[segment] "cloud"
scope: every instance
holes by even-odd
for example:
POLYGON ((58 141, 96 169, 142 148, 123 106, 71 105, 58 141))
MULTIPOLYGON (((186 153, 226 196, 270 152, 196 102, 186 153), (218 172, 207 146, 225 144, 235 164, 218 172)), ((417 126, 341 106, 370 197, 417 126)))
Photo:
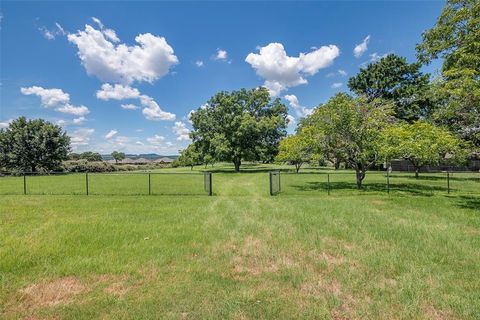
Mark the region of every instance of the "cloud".
POLYGON ((370 62, 375 62, 383 58, 384 58, 390 54, 392 53, 390 52, 388 52, 382 55, 380 55, 376 52, 373 53, 369 55, 370 59, 370 62))
POLYGON ((353 51, 354 55, 356 58, 360 58, 368 49, 368 44, 370 40, 370 35, 368 35, 361 43, 356 45, 353 51))
POLYGON ((150 33, 140 34, 135 38, 137 45, 130 46, 124 43, 116 43, 120 41, 113 30, 105 28, 99 19, 94 19, 100 30, 99 30, 87 24, 84 30, 73 34, 68 34, 68 40, 77 46, 79 57, 88 74, 93 75, 102 81, 126 84, 130 84, 135 81, 141 82, 144 81, 151 83, 167 74, 172 66, 178 63, 178 58, 175 56, 173 48, 169 45, 164 37, 155 36, 150 33))
POLYGON ((295 118, 292 116, 288 114, 286 118, 287 122, 288 127, 289 126, 293 126, 295 122, 295 118))
POLYGON ((158 135, 154 135, 153 137, 149 137, 146 139, 150 144, 154 145, 158 145, 162 144, 165 139, 165 137, 158 135))
POLYGON ((331 87, 332 88, 338 88, 342 86, 344 84, 340 82, 336 82, 332 84, 331 87))
POLYGON ((226 61, 228 57, 228 55, 227 51, 221 49, 217 49, 216 55, 215 55, 214 59, 217 60, 221 60, 226 61))
MULTIPOLYGON (((107 101, 112 99, 116 100, 133 99, 139 99, 140 103, 144 108, 142 111, 143 115, 149 120, 175 120, 175 114, 163 111, 160 107, 154 100, 154 99, 146 95, 141 94, 138 89, 131 87, 127 85, 116 84, 113 86, 107 83, 102 85, 101 90, 98 90, 96 94, 97 98, 103 100, 107 101)), ((124 109, 128 109, 133 110, 139 108, 135 105, 131 104, 123 104, 120 106, 124 109)))
POLYGON ((35 95, 39 96, 41 100, 41 104, 46 107, 55 107, 69 103, 70 99, 69 94, 64 92, 60 89, 44 89, 43 87, 35 86, 24 88, 23 86, 21 89, 21 93, 25 95, 35 95))
POLYGON ((347 74, 348 73, 344 70, 340 69, 339 68, 338 73, 340 76, 346 76, 347 74))
POLYGON ((114 129, 110 130, 105 136, 105 139, 110 139, 114 137, 116 134, 117 136, 118 131, 114 129))
POLYGON ((291 94, 292 95, 285 95, 284 98, 288 101, 290 106, 295 112, 298 117, 304 117, 311 114, 313 111, 313 109, 304 107, 300 105, 298 99, 295 95, 291 94))
POLYGON ((38 29, 43 36, 48 40, 53 40, 59 35, 66 35, 66 33, 62 26, 58 23, 56 22, 55 24, 55 28, 53 29, 48 29, 47 27, 43 26, 38 27, 38 29))
POLYGON ((339 56, 340 52, 339 48, 335 45, 323 46, 308 53, 300 53, 298 57, 292 57, 287 55, 283 45, 280 43, 271 43, 266 46, 259 48, 259 53, 249 53, 245 60, 248 63, 256 70, 257 75, 265 79, 264 86, 269 90, 271 95, 276 96, 282 91, 288 88, 308 83, 305 77, 314 75, 321 69, 330 66, 333 62, 335 58, 339 56))
POLYGON ((107 101, 111 99, 118 100, 139 98, 140 94, 139 90, 131 87, 127 85, 116 84, 113 86, 110 84, 106 83, 101 86, 101 90, 96 91, 96 98, 107 101))
POLYGON ((94 129, 90 128, 80 128, 76 130, 70 135, 71 140, 71 144, 74 149, 76 149, 81 146, 85 146, 89 144, 91 138, 95 131, 94 129))
POLYGON ((133 104, 122 104, 121 107, 122 109, 129 110, 134 110, 139 109, 139 107, 133 104))
POLYGON ((3 129, 8 128, 9 124, 14 120, 10 119, 5 121, 0 121, 0 129, 3 129))
POLYGON ((176 136, 178 141, 185 141, 190 140, 190 135, 189 137, 190 132, 191 131, 187 128, 185 123, 180 121, 177 121, 172 129, 176 136))
POLYGON ((81 117, 75 118, 72 121, 63 119, 57 121, 57 124, 61 126, 62 126, 79 125, 83 124, 87 119, 83 116, 79 116, 81 117))
POLYGON ((200 60, 199 60, 195 62, 196 66, 199 67, 203 67, 204 66, 204 62, 200 60))
POLYGON ((55 110, 63 113, 70 114, 76 116, 84 116, 90 112, 88 108, 82 105, 80 106, 74 106, 70 104, 66 104, 66 105, 56 108, 55 110))
POLYGON ((27 95, 35 95, 40 97, 42 105, 47 108, 53 108, 57 111, 64 113, 71 114, 77 116, 83 116, 89 113, 89 109, 85 106, 75 106, 70 103, 70 97, 68 93, 63 92, 63 90, 55 88, 50 89, 46 89, 42 87, 36 86, 30 87, 22 87, 20 90, 22 94, 27 95))
POLYGON ((176 116, 172 113, 163 111, 160 107, 154 100, 154 99, 146 95, 142 95, 141 94, 140 99, 141 104, 145 107, 142 111, 142 114, 147 118, 145 119, 158 121, 159 120, 175 120, 176 116))

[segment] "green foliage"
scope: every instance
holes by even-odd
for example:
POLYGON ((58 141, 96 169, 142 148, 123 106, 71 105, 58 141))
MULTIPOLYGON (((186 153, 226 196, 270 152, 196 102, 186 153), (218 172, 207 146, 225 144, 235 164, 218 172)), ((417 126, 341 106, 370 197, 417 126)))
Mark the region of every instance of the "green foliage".
POLYGON ((101 161, 103 160, 102 156, 98 153, 96 152, 88 151, 80 154, 80 159, 84 159, 88 161, 101 161))
POLYGON ((175 162, 182 166, 190 166, 193 171, 193 165, 197 165, 202 163, 201 159, 201 155, 194 144, 190 144, 188 147, 180 152, 180 156, 175 160, 175 162))
POLYGON ((78 160, 74 160, 64 161, 62 164, 62 170, 68 172, 109 172, 116 171, 116 169, 113 165, 108 163, 104 161, 89 161, 85 159, 78 160))
POLYGON ((313 156, 313 144, 308 135, 300 133, 287 137, 280 141, 279 152, 276 158, 276 161, 281 162, 289 162, 295 165, 296 172, 298 172, 302 164, 311 160, 313 156))
POLYGON ((113 151, 111 154, 111 155, 116 162, 117 163, 122 160, 125 159, 125 153, 121 152, 113 151))
POLYGON ((268 91, 264 88, 245 90, 218 93, 209 100, 205 107, 199 108, 191 117, 193 126, 192 137, 194 143, 202 155, 210 155, 210 157, 219 161, 228 161, 234 163, 236 171, 239 171, 242 160, 262 161, 267 162, 272 161, 277 154, 279 141, 286 135, 286 125, 287 107, 277 99, 271 101, 268 91))
POLYGON ((70 147, 70 139, 62 129, 58 126, 41 119, 28 120, 24 117, 20 117, 10 123, 8 128, 0 130, 0 167, 10 170, 17 171, 30 171, 35 172, 38 170, 49 171, 59 168, 62 160, 66 160, 70 147))
POLYGON ((378 144, 381 131, 389 123, 393 121, 392 112, 393 107, 391 103, 385 100, 379 99, 370 100, 363 96, 354 98, 344 93, 338 93, 326 103, 316 108, 312 115, 307 118, 299 129, 302 131, 309 130, 317 149, 317 153, 324 155, 328 159, 340 159, 357 172, 357 186, 360 187, 365 176, 365 172, 377 161, 379 148, 378 144))
POLYGON ((454 163, 458 163, 463 162, 468 151, 460 140, 448 130, 436 127, 428 122, 418 121, 412 124, 402 124, 386 128, 382 133, 380 141, 382 156, 388 161, 395 158, 402 158, 411 162, 415 169, 417 177, 420 167, 427 165, 436 165, 447 162, 454 163))
POLYGON ((435 26, 422 34, 422 42, 417 45, 417 57, 423 63, 429 63, 433 60, 443 57, 443 72, 455 69, 470 69, 476 74, 477 80, 480 73, 480 2, 477 0, 448 0, 435 26))
POLYGON ((428 99, 426 94, 428 87, 429 79, 429 75, 420 73, 421 63, 407 63, 406 59, 393 54, 390 54, 374 63, 369 64, 366 68, 362 68, 357 75, 349 79, 348 86, 352 91, 360 95, 365 95, 369 101, 378 98, 395 101, 395 116, 400 119, 410 122, 414 121, 428 114, 431 107, 431 103, 428 99))

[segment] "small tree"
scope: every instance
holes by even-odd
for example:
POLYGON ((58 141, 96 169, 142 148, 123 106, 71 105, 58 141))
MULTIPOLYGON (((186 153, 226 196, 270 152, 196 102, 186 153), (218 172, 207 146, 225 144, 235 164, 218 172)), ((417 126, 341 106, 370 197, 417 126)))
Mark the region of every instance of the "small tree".
POLYGON ((70 150, 70 139, 64 131, 58 126, 41 119, 28 120, 24 117, 20 117, 10 123, 8 128, 0 130, 0 167, 4 167, 11 170, 35 172, 40 169, 45 170, 53 170, 59 167, 62 161, 68 159, 68 154, 70 150))
POLYGON ((295 135, 289 136, 280 141, 279 150, 276 160, 280 162, 288 162, 294 165, 297 173, 298 173, 300 168, 304 163, 309 162, 312 158, 313 144, 308 140, 307 135, 297 134, 295 135))
POLYGON ((367 170, 378 160, 379 140, 381 131, 389 123, 393 121, 392 116, 393 108, 392 103, 381 99, 375 99, 370 101, 364 96, 354 98, 347 94, 343 93, 338 93, 326 103, 316 108, 314 112, 311 116, 314 121, 307 121, 308 125, 315 134, 314 139, 318 152, 328 158, 333 154, 339 155, 349 168, 353 168, 356 173, 356 184, 360 189, 367 170))
POLYGON ((443 162, 452 161, 462 162, 467 152, 467 148, 463 148, 462 143, 457 137, 447 130, 435 126, 426 122, 419 121, 412 124, 406 124, 394 126, 387 128, 382 132, 381 145, 381 155, 388 161, 394 158, 402 158, 409 161, 413 166, 415 170, 415 177, 419 178, 419 171, 422 166, 429 165, 437 165, 443 162))
POLYGON ((121 152, 113 151, 111 154, 111 155, 115 161, 117 163, 122 160, 125 159, 125 153, 121 152))
POLYGON ((179 158, 177 160, 180 165, 185 166, 190 166, 192 171, 194 166, 201 163, 201 159, 200 154, 197 150, 195 145, 194 144, 190 144, 187 148, 181 151, 180 154, 179 158))
POLYGON ((103 160, 102 156, 98 153, 96 152, 88 151, 80 154, 80 159, 84 159, 88 161, 101 161, 103 160))

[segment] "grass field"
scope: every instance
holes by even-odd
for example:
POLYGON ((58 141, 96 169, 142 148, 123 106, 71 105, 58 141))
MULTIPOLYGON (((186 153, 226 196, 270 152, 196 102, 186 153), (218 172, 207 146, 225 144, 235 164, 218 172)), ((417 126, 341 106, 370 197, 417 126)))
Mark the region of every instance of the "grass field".
POLYGON ((269 196, 268 166, 246 166, 243 173, 233 173, 230 167, 215 166, 213 178, 214 197, 208 197, 203 190, 203 175, 159 175, 152 179, 153 194, 173 194, 182 189, 184 195, 149 196, 147 175, 90 175, 90 196, 84 195, 85 176, 81 174, 53 177, 29 177, 29 192, 49 195, 23 195, 23 178, 0 178, 0 319, 133 319, 196 319, 200 318, 221 319, 295 318, 336 319, 480 319, 480 181, 477 174, 453 174, 451 181, 452 193, 447 194, 445 174, 423 175, 417 180, 410 175, 391 174, 391 193, 387 194, 384 173, 367 174, 364 190, 355 190, 353 175, 349 173, 330 175, 331 194, 327 195, 326 174, 281 174, 282 193, 274 197, 269 196))

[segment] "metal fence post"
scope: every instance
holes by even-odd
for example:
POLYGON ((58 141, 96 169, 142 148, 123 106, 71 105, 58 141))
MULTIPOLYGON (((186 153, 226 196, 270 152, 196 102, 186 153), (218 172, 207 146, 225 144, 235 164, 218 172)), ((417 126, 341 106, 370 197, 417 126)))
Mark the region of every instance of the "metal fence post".
POLYGON ((148 194, 151 195, 151 175, 152 174, 148 173, 148 194))
POLYGON ((213 191, 212 178, 212 174, 210 171, 209 176, 209 186, 210 184, 209 192, 209 196, 212 196, 213 192, 212 189, 213 191))
POLYGON ((278 171, 278 191, 280 194, 281 190, 281 180, 280 171, 278 171))
POLYGON ((450 194, 450 178, 449 171, 447 171, 447 193, 450 194))
POLYGON ((389 172, 387 169, 387 192, 389 195, 390 191, 389 176, 389 172))
POLYGON ((327 192, 329 196, 330 194, 330 176, 328 172, 327 174, 327 192))
POLYGON ((269 185, 270 195, 273 196, 272 183, 272 172, 269 172, 269 185))
POLYGON ((23 182, 24 194, 25 196, 27 192, 26 185, 26 175, 24 172, 23 177, 23 182))
POLYGON ((89 195, 89 186, 88 177, 88 173, 87 171, 85 176, 86 182, 86 195, 89 195))

